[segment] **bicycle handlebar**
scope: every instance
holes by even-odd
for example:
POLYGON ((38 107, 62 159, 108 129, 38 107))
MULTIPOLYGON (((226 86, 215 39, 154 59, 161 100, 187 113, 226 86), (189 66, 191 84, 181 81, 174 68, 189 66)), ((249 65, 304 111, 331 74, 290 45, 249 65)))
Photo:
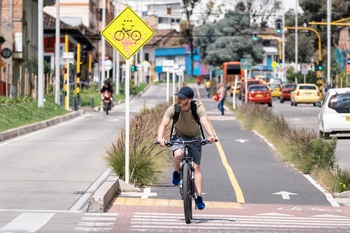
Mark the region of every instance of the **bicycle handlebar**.
MULTIPOLYGON (((177 140, 170 141, 166 141, 165 145, 168 147, 169 147, 175 144, 183 144, 185 145, 193 143, 198 143, 203 146, 203 145, 210 144, 212 143, 207 139, 199 139, 185 140, 181 140, 177 139, 177 140)), ((154 142, 154 144, 161 144, 158 142, 154 142)), ((216 142, 218 142, 217 138, 215 141, 216 142)))

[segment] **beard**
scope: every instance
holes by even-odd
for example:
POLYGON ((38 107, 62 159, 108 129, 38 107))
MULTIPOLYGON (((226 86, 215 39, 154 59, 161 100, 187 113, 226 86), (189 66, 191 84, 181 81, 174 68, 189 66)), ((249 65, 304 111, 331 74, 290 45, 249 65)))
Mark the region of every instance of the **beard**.
POLYGON ((191 108, 189 106, 190 100, 188 99, 185 101, 180 102, 182 103, 178 103, 182 111, 187 111, 191 108))

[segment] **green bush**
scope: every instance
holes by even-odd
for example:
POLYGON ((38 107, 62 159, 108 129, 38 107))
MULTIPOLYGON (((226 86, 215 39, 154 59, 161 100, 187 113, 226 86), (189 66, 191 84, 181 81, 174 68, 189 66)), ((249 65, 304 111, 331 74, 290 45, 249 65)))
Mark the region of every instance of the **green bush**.
MULTIPOLYGON (((153 108, 149 109, 145 107, 139 113, 134 115, 130 122, 129 139, 129 160, 130 182, 138 186, 152 185, 162 181, 163 173, 167 167, 172 157, 168 148, 162 147, 154 144, 157 138, 157 128, 169 103, 163 103, 165 104, 160 104, 153 108)), ((105 158, 107 162, 119 176, 121 179, 125 179, 125 128, 121 132, 117 142, 113 143, 110 149, 108 149, 107 154, 105 158)))

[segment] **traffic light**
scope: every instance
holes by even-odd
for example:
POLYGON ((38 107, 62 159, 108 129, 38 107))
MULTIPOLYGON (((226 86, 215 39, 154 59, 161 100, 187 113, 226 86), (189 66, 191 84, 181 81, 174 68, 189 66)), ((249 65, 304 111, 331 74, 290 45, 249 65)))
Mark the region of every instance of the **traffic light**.
POLYGON ((283 64, 282 60, 280 58, 279 62, 279 66, 282 66, 283 64))
POLYGON ((137 67, 134 65, 132 65, 131 68, 131 72, 133 72, 137 71, 137 67))
POLYGON ((320 60, 317 66, 317 70, 319 71, 322 71, 323 70, 322 63, 320 60))
POLYGON ((258 39, 258 34, 259 33, 255 32, 254 31, 252 39, 253 41, 257 41, 258 39))
POLYGON ((282 21, 279 19, 275 21, 275 30, 277 35, 280 35, 282 32, 282 21))

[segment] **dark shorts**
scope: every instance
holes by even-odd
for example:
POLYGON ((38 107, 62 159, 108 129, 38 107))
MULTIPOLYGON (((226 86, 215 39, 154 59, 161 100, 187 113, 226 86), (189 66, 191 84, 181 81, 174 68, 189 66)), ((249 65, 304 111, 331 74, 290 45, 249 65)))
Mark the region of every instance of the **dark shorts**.
MULTIPOLYGON (((188 145, 188 149, 189 153, 193 156, 194 163, 200 165, 201 159, 202 150, 202 146, 198 143, 192 143, 188 145)), ((176 144, 172 146, 172 148, 173 154, 175 150, 182 149, 184 148, 184 145, 182 144, 176 144)), ((192 140, 195 138, 187 138, 176 135, 174 135, 171 140, 180 140, 179 138, 187 140, 192 140)))

